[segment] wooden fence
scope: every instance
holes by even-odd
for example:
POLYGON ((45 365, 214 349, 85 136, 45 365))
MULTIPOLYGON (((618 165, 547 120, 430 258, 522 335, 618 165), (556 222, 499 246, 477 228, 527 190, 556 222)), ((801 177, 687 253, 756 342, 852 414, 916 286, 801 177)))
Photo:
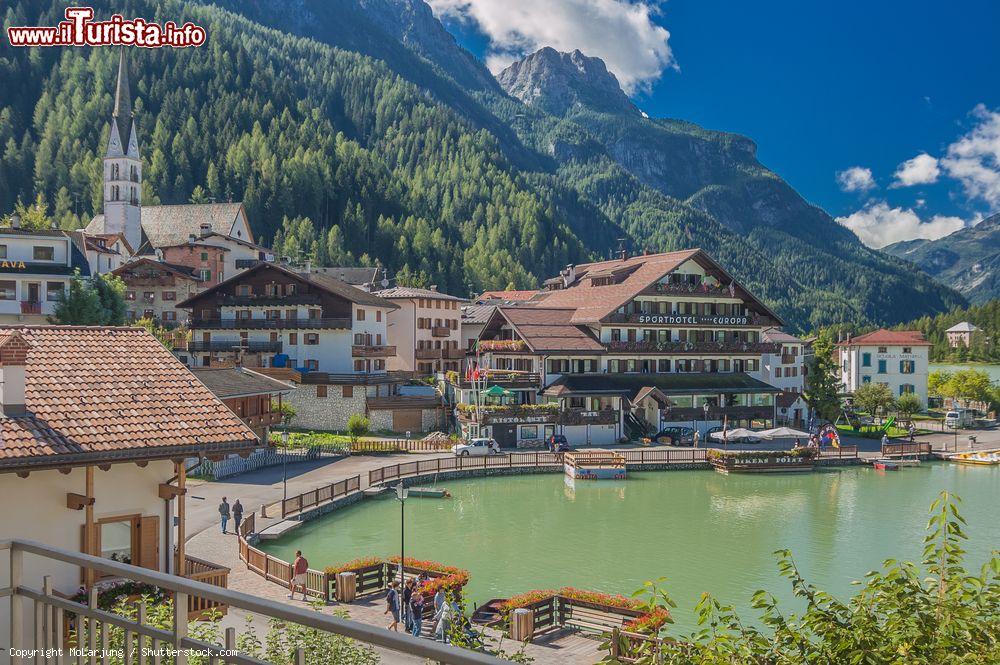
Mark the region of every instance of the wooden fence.
MULTIPOLYGON (((192 580, 201 582, 222 588, 228 588, 228 577, 231 569, 222 567, 216 564, 193 557, 185 555, 185 577, 192 580)), ((188 596, 188 607, 189 617, 196 619, 203 618, 215 613, 224 616, 227 612, 227 606, 209 599, 193 596, 188 596)))
POLYGON ((858 458, 859 447, 855 444, 843 445, 839 447, 825 447, 820 449, 819 459, 835 459, 858 458))
POLYGON ((321 505, 346 496, 360 490, 360 476, 355 476, 328 485, 313 489, 296 496, 284 499, 281 504, 281 513, 283 518, 298 514, 305 510, 321 505))
POLYGON ((350 443, 350 452, 355 453, 388 453, 411 452, 440 452, 449 451, 454 444, 451 440, 430 439, 393 439, 371 440, 359 439, 358 441, 350 443))
POLYGON ((890 443, 881 445, 881 457, 898 457, 910 455, 929 455, 932 451, 932 447, 930 442, 902 442, 898 443, 890 443))

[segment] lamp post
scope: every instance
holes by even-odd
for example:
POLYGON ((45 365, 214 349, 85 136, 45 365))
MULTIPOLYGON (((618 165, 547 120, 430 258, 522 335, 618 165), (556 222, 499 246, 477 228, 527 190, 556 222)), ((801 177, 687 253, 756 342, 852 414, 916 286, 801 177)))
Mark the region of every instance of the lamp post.
POLYGON ((286 429, 281 432, 281 438, 283 450, 282 449, 283 485, 283 503, 287 498, 287 461, 288 453, 289 433, 287 429, 286 429))
POLYGON ((707 436, 708 426, 707 428, 709 409, 710 411, 710 404, 706 401, 703 405, 704 418, 704 422, 706 426, 706 440, 707 436))
POLYGON ((400 584, 404 584, 404 571, 405 551, 404 547, 405 541, 405 501, 408 495, 408 491, 401 482, 395 487, 396 497, 400 503, 401 513, 400 534, 401 536, 400 551, 399 576, 400 584))

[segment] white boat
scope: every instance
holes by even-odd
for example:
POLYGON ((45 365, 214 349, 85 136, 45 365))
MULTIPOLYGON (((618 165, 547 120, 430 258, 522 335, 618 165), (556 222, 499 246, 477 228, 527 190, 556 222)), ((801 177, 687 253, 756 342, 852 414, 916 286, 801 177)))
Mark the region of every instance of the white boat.
POLYGON ((1000 451, 980 451, 976 452, 961 453, 952 455, 947 459, 953 462, 965 464, 980 465, 1000 465, 1000 451))

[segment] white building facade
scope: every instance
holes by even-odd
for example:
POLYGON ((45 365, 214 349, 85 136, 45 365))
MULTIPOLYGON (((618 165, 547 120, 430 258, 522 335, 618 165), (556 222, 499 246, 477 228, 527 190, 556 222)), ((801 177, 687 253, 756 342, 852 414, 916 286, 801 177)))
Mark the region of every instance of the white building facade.
POLYGON ((929 350, 931 345, 920 331, 893 331, 882 329, 871 333, 847 339, 838 343, 836 352, 840 369, 842 390, 849 395, 866 383, 881 383, 888 386, 894 397, 909 393, 916 394, 924 407, 927 403, 927 387, 929 371, 929 350))
POLYGON ((56 303, 69 286, 70 280, 76 271, 83 277, 91 275, 86 256, 68 233, 60 230, 31 230, 21 228, 15 217, 16 226, 0 229, 0 323, 46 323, 48 317, 54 313, 56 303))

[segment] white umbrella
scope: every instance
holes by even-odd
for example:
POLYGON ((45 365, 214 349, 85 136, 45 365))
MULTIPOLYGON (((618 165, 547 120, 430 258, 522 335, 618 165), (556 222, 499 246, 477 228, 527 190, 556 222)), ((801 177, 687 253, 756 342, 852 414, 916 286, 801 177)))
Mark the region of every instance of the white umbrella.
POLYGON ((759 437, 759 433, 745 428, 735 428, 724 431, 718 431, 711 433, 711 437, 718 440, 729 440, 734 441, 740 439, 755 437, 759 437))
POLYGON ((755 433, 759 438, 770 440, 784 438, 808 438, 811 433, 787 427, 778 427, 772 429, 760 431, 755 433))

